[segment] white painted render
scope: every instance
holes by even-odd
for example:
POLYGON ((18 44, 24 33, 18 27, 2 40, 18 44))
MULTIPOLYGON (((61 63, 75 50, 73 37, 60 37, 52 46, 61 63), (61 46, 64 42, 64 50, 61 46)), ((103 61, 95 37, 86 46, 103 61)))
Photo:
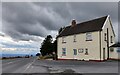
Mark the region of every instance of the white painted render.
MULTIPOLYGON (((109 18, 107 18, 103 28, 102 31, 97 31, 91 32, 92 34, 92 41, 86 41, 86 33, 75 34, 76 36, 76 42, 74 42, 74 35, 64 36, 64 39, 66 43, 62 43, 62 37, 58 37, 57 39, 58 43, 57 46, 58 44, 57 49, 58 59, 70 59, 85 60, 103 60, 107 59, 107 44, 105 40, 104 42, 104 33, 108 32, 107 31, 107 27, 109 31, 109 40, 110 42, 110 36, 113 36, 113 43, 109 42, 109 47, 110 46, 114 44, 115 43, 115 39, 114 32, 112 29, 112 25, 110 24, 113 24, 109 22, 111 22, 109 16, 107 17, 109 18), (62 48, 66 48, 66 56, 63 56, 62 53, 62 48), (73 50, 73 49, 77 49, 77 55, 74 55, 73 50), (83 53, 79 53, 78 50, 82 48, 83 49, 83 53), (88 55, 85 55, 85 51, 86 47, 88 50, 88 55), (102 57, 104 57, 103 52, 103 48, 105 48, 105 59, 102 57)), ((114 52, 109 52, 110 54, 109 53, 109 58, 118 58, 118 56, 116 50, 112 51, 114 52)))
POLYGON ((118 51, 117 53, 118 48, 112 48, 115 50, 112 52, 110 52, 110 58, 113 59, 120 59, 119 56, 118 51))
POLYGON ((63 59, 72 59, 85 60, 94 59, 99 60, 100 58, 99 59, 100 56, 98 46, 99 48, 99 34, 98 33, 100 32, 92 32, 92 39, 94 40, 90 41, 86 41, 86 33, 76 34, 76 42, 73 41, 74 37, 73 39, 74 35, 68 36, 67 35, 64 39, 66 43, 62 43, 62 37, 58 38, 58 58, 63 59), (67 52, 66 51, 66 56, 62 56, 62 48, 66 48, 67 52), (73 53, 73 49, 77 49, 77 55, 74 55, 73 53), (79 49, 82 48, 83 49, 83 53, 78 53, 78 49, 79 49), (85 49, 88 48, 88 55, 85 55, 85 49))
MULTIPOLYGON (((106 21, 105 25, 101 33, 102 33, 101 42, 102 46, 101 44, 101 49, 102 57, 103 59, 103 49, 104 47, 106 51, 105 55, 106 53, 105 58, 106 60, 107 58, 107 44, 105 40, 104 42, 104 33, 107 33, 107 29, 108 27, 109 34, 109 46, 113 45, 114 43, 115 45, 115 37, 114 32, 112 28, 112 24, 110 20, 110 19, 109 15, 106 21), (113 43, 111 43, 111 38, 110 37, 113 36, 113 43)), ((113 52, 109 51, 109 58, 113 58, 118 59, 118 54, 116 49, 115 47, 113 52)), ((109 50, 110 50, 110 49, 109 48, 109 50)))

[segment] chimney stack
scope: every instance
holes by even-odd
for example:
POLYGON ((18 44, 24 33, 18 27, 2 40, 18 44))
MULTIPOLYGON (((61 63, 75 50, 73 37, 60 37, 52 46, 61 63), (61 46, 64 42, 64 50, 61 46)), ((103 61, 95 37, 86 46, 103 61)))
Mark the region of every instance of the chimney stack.
POLYGON ((76 25, 76 20, 74 18, 71 23, 71 27, 77 26, 76 25))

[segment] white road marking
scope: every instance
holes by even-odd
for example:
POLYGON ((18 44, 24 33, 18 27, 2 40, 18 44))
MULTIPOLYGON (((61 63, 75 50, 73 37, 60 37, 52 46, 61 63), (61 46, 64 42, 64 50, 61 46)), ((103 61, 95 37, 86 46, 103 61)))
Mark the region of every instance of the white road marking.
POLYGON ((23 71, 26 72, 28 70, 35 61, 35 58, 34 61, 30 63, 29 64, 25 70, 23 71))

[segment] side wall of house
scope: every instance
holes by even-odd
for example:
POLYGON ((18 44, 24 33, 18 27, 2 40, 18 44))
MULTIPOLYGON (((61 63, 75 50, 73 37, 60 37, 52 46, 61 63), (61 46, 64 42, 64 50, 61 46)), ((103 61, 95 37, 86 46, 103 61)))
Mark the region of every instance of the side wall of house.
POLYGON ((117 52, 118 48, 114 47, 112 53, 110 50, 110 59, 120 59, 119 57, 119 53, 117 52))
POLYGON ((60 37, 57 39, 58 43, 58 47, 57 45, 58 51, 58 59, 71 59, 86 60, 100 60, 100 45, 99 40, 100 42, 99 37, 99 31, 95 31, 97 32, 91 32, 92 36, 92 41, 86 41, 86 33, 76 34, 76 42, 73 41, 74 37, 74 35, 64 37, 64 39, 66 43, 62 43, 62 37, 60 37), (66 56, 63 56, 62 53, 62 48, 66 48, 66 56), (77 51, 77 55, 74 55, 74 53, 73 49, 76 49, 77 51), (87 48, 88 50, 88 55, 85 54, 86 50, 87 48), (79 52, 80 49, 83 49, 83 52, 79 52))
MULTIPOLYGON (((101 34, 101 54, 102 52, 101 57, 103 61, 104 59, 104 55, 106 60, 108 58, 108 54, 107 51, 108 53, 107 46, 107 41, 105 41, 105 33, 107 33, 107 29, 108 27, 108 34, 107 34, 109 39, 109 46, 113 45, 115 42, 115 38, 114 34, 111 23, 110 18, 109 16, 106 21, 102 31, 101 34), (105 55, 103 49, 103 48, 105 48, 105 55), (111 35, 113 37, 112 39, 112 43, 111 40, 111 35)), ((117 58, 118 56, 116 49, 115 48, 112 52, 110 48, 109 47, 109 58, 117 58)), ((107 37, 106 38, 107 40, 107 37)))

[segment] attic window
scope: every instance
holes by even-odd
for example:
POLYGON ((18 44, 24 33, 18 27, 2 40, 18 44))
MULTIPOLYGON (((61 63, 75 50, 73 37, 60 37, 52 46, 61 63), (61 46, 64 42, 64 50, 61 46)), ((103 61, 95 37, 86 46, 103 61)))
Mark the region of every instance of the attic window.
POLYGON ((86 41, 92 41, 92 33, 91 32, 87 32, 86 35, 86 41))
POLYGON ((111 43, 113 43, 113 36, 111 36, 111 43))
POLYGON ((104 41, 107 41, 107 35, 108 34, 104 33, 104 41))

